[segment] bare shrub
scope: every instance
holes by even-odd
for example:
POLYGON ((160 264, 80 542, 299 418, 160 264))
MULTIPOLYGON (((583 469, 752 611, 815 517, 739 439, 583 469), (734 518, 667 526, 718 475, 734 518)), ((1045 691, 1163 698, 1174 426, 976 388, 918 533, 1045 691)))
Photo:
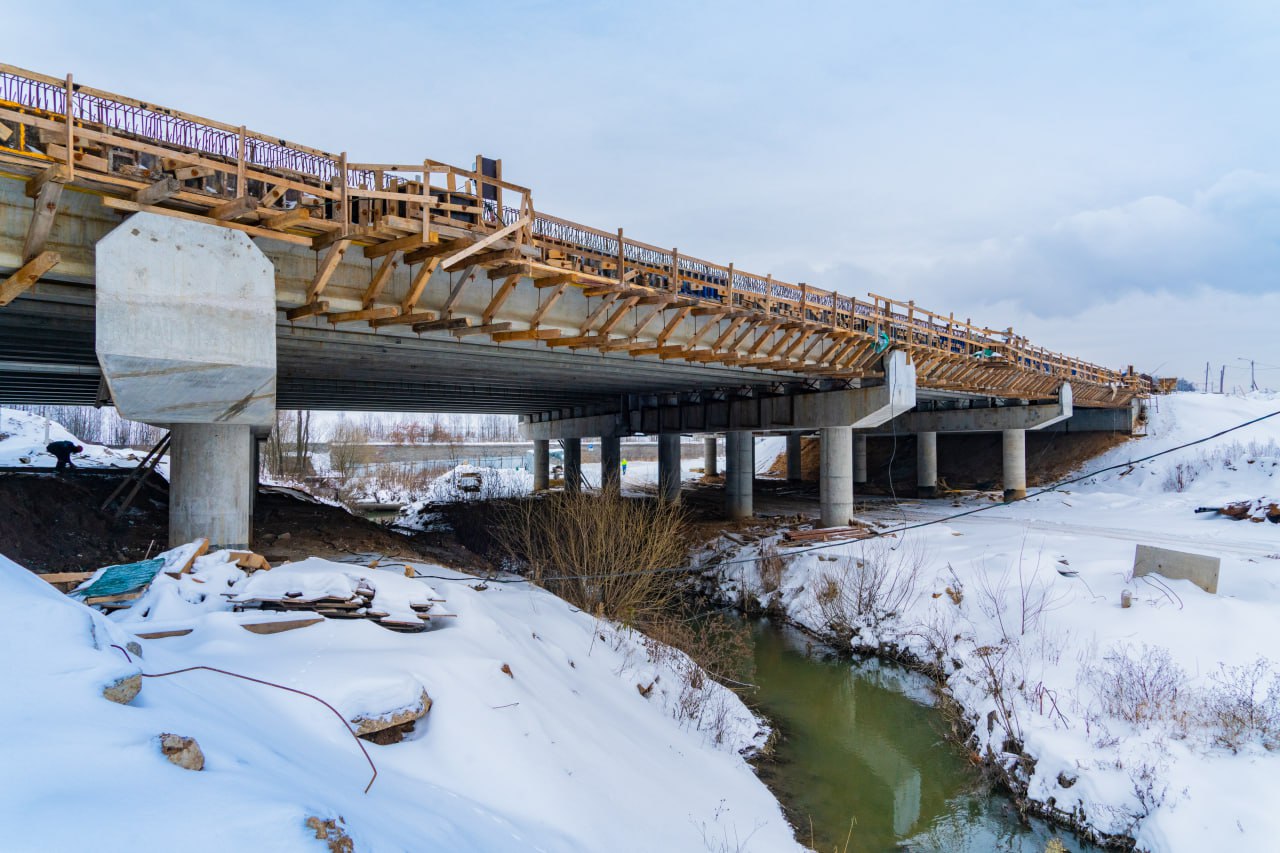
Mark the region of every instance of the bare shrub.
POLYGON ((1034 566, 1028 567, 1024 555, 1020 553, 1014 568, 1001 573, 998 579, 992 580, 990 573, 983 571, 978 578, 978 604, 983 613, 997 624, 1003 637, 1024 636, 1040 628, 1045 613, 1062 605, 1066 595, 1054 591, 1051 580, 1042 572, 1039 555, 1034 566))
POLYGON ((827 627, 843 639, 853 636, 858 626, 873 627, 895 617, 914 600, 923 564, 923 555, 919 547, 905 543, 893 548, 886 539, 863 544, 858 555, 848 555, 839 560, 834 568, 826 571, 819 577, 815 597, 820 612, 827 627))
POLYGON ((768 595, 777 592, 781 586, 785 565, 785 561, 773 544, 767 544, 762 547, 756 563, 759 572, 762 592, 768 595))
POLYGON ((1090 678, 1106 713, 1131 723, 1141 723, 1157 719, 1172 719, 1182 712, 1181 700, 1185 697, 1187 678, 1185 671, 1174 661, 1167 649, 1144 645, 1139 653, 1126 646, 1115 646, 1103 659, 1103 663, 1090 670, 1090 678))
POLYGON ((1203 712, 1206 724, 1213 733, 1214 742, 1234 751, 1256 738, 1270 751, 1280 746, 1280 673, 1276 672, 1268 659, 1259 656, 1252 664, 1241 666, 1219 665, 1219 671, 1211 675, 1213 686, 1204 697, 1203 712))
POLYGON ((627 626, 641 625, 674 611, 684 574, 669 570, 684 564, 687 552, 687 518, 680 504, 625 498, 613 494, 595 495, 570 493, 505 503, 492 530, 508 556, 525 565, 532 580, 585 611, 617 620, 627 626))

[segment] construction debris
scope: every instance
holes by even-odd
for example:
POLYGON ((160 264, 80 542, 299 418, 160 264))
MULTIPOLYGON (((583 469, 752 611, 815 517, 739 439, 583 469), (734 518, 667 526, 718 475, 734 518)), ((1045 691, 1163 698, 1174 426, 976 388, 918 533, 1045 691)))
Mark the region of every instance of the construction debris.
POLYGON ((865 539, 874 536, 874 532, 863 526, 840 526, 842 527, 819 528, 785 531, 782 537, 784 546, 836 541, 865 539))
POLYGON ((1280 501, 1265 497, 1254 500, 1234 502, 1220 507, 1197 507, 1195 513, 1207 513, 1212 512, 1238 520, 1247 520, 1257 523, 1268 521, 1275 523, 1280 523, 1280 501))
POLYGON ((376 716, 363 716, 350 720, 351 725, 357 736, 384 745, 400 742, 405 734, 412 732, 415 722, 427 714, 432 706, 432 700, 424 688, 418 701, 410 706, 376 716))

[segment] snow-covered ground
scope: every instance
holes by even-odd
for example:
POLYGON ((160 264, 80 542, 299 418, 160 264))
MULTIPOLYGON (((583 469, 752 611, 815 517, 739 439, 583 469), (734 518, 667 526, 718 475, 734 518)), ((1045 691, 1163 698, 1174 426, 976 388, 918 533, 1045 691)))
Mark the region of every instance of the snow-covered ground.
MULTIPOLYGON (((366 620, 335 620, 283 633, 258 636, 237 624, 255 613, 229 613, 226 594, 256 593, 223 552, 205 556, 180 581, 161 574, 144 600, 108 618, 61 594, 11 561, 0 558, 0 638, 8 651, 0 668, 0 818, 4 850, 322 850, 306 819, 338 820, 360 851, 610 851, 799 850, 775 800, 739 753, 761 745, 765 728, 733 694, 709 680, 689 687, 687 658, 585 614, 528 584, 478 584, 475 579, 435 566, 415 567, 434 579, 406 580, 402 566, 363 570, 313 559, 297 570, 319 573, 308 588, 330 593, 355 576, 376 584, 379 593, 408 602, 435 592, 455 617, 422 634, 399 634, 366 620), (435 704, 406 741, 388 746, 366 744, 379 773, 367 794, 371 771, 350 735, 330 711, 306 697, 204 671, 142 681, 141 694, 127 706, 105 700, 102 687, 139 672, 159 673, 199 665, 216 667, 315 693, 349 718, 402 706, 426 689, 435 704), (163 756, 157 739, 163 732, 195 737, 207 761, 200 773, 176 767, 163 756), (139 631, 182 624, 195 629, 186 636, 141 641, 144 656, 129 662, 121 650, 139 631)), ((281 585, 274 571, 256 576, 281 585)))
MULTIPOLYGON (((0 467, 13 467, 54 468, 57 458, 44 449, 50 442, 69 440, 84 447, 83 452, 72 456, 72 462, 78 467, 94 468, 109 467, 135 467, 146 455, 145 451, 118 450, 82 441, 59 424, 42 416, 11 408, 0 407, 0 467)), ((160 473, 165 474, 167 470, 167 458, 161 463, 160 473)))
MULTIPOLYGON (((778 577, 751 561, 728 568, 730 590, 739 584, 811 630, 842 633, 852 645, 895 646, 946 672, 947 686, 975 728, 979 746, 1012 768, 1017 742, 1036 765, 1015 770, 1032 797, 1083 817, 1100 831, 1134 835, 1139 847, 1155 851, 1274 850, 1280 826, 1280 696, 1280 526, 1194 513, 1195 508, 1280 494, 1280 417, 1191 448, 1088 480, 1063 491, 865 543, 845 543, 792 556, 778 577), (1219 592, 1212 596, 1189 582, 1131 577, 1137 543, 1221 557, 1219 592), (1132 595, 1132 607, 1121 608, 1122 591, 1132 595)), ((1160 398, 1146 437, 1125 444, 1084 466, 1088 471, 1158 452, 1280 409, 1280 395, 1230 397, 1183 394, 1160 398)), ((875 510, 864 517, 884 527, 935 519, 992 502, 989 495, 957 501, 917 502, 875 510)))

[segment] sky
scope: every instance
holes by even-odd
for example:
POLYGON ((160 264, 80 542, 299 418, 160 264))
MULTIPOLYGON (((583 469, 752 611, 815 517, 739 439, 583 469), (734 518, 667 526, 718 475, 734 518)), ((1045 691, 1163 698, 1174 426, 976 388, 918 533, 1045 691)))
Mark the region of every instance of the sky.
POLYGON ((1035 343, 1107 365, 1199 380, 1225 366, 1228 389, 1249 382, 1248 358, 1258 362, 1258 384, 1280 389, 1280 110, 1280 5, 1273 2, 1038 2, 792 2, 788 3, 452 2, 117 4, 65 0, 58 16, 77 25, 49 27, 43 7, 6 1, 3 61, 282 137, 368 162, 472 161, 477 153, 501 158, 506 179, 532 188, 536 209, 738 268, 860 296, 874 292, 1026 335, 1035 343))

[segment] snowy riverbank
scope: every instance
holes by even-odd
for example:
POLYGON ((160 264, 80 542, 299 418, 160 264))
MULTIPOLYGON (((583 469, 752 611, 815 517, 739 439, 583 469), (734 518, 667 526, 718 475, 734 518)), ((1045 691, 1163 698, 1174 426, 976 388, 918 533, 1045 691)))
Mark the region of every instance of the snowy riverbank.
MULTIPOLYGON (((755 596, 799 625, 857 647, 907 654, 939 671, 974 731, 976 750, 1003 766, 1031 798, 1105 834, 1133 836, 1139 848, 1157 851, 1270 850, 1280 832, 1280 814, 1270 807, 1280 795, 1280 670, 1274 660, 1280 631, 1280 527, 1192 512, 1198 506, 1254 499, 1280 491, 1280 417, 1207 443, 1073 486, 1070 490, 864 543, 843 543, 778 562, 752 562, 727 568, 726 591, 755 596), (1135 544, 1147 544, 1222 557, 1218 594, 1212 596, 1187 581, 1132 579, 1135 544), (1132 608, 1120 607, 1122 590, 1132 595, 1132 608)), ((1121 446, 1086 466, 1093 469, 1147 455, 1279 409, 1275 396, 1224 397, 1187 394, 1161 398, 1147 437, 1121 446)), ((870 511, 863 518, 884 527, 933 520, 991 502, 977 496, 958 501, 911 502, 870 511)))
MULTIPOLYGON (((376 578, 436 591, 453 617, 424 633, 400 634, 363 619, 332 621, 263 636, 241 629, 225 598, 246 584, 243 573, 216 554, 202 557, 180 581, 161 576, 135 608, 106 617, 61 594, 20 567, 0 557, 0 636, 9 650, 0 713, 0 812, 7 850, 315 850, 320 844, 305 823, 312 817, 344 827, 358 851, 799 850, 777 804, 740 754, 761 746, 768 730, 731 692, 704 678, 691 687, 685 656, 592 617, 527 584, 487 584, 438 566, 417 566, 427 581, 405 580, 402 566, 373 569, 376 578), (434 704, 412 734, 394 745, 366 744, 379 773, 367 795, 370 770, 349 734, 327 709, 304 697, 205 671, 143 681, 140 695, 126 706, 102 698, 103 685, 139 672, 164 672, 197 665, 212 666, 313 692, 350 717, 403 704, 406 695, 425 686, 434 704), (201 773, 175 767, 162 755, 157 738, 167 732, 196 738, 206 757, 201 773), (191 626, 189 635, 140 641, 145 656, 130 663, 119 649, 148 627, 191 626)), ((343 567, 312 560, 320 572, 343 567)))

